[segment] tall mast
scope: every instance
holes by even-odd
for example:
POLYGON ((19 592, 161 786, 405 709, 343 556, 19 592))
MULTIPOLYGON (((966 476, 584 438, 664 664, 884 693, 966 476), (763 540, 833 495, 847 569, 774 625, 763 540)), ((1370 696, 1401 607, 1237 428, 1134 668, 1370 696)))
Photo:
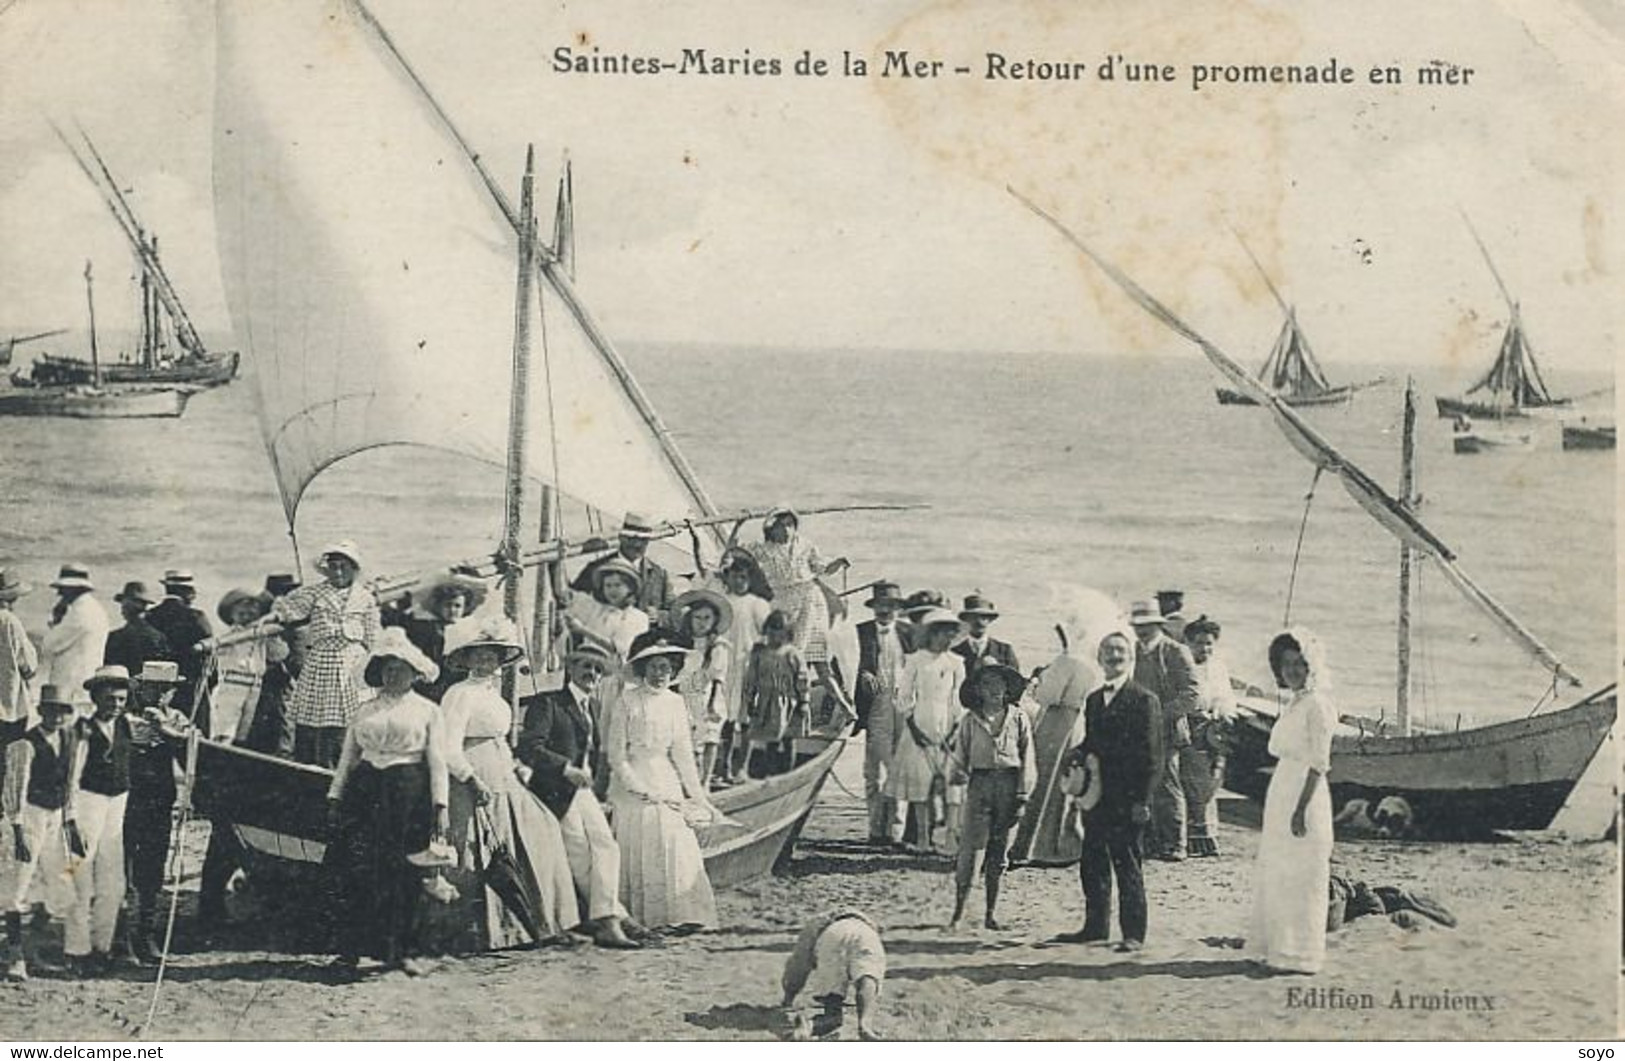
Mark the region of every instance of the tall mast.
MULTIPOLYGON (((141 333, 139 343, 139 352, 142 365, 150 370, 155 362, 153 325, 154 321, 152 283, 143 263, 140 267, 141 309, 141 333)), ((145 233, 138 228, 137 233, 138 240, 145 241, 145 233)))
MULTIPOLYGON (((1411 644, 1410 631, 1412 588, 1413 548, 1403 539, 1400 544, 1399 597, 1397 632, 1397 673, 1396 710, 1399 729, 1402 735, 1409 735, 1411 728, 1409 697, 1411 644)), ((1415 493, 1415 428, 1416 420, 1415 397, 1413 380, 1407 376, 1402 424, 1401 475, 1397 501, 1408 511, 1414 511, 1418 500, 1415 493)))
POLYGON ((101 388, 102 380, 97 343, 93 294, 92 267, 91 262, 87 259, 84 274, 86 284, 87 304, 89 315, 90 347, 92 366, 92 382, 95 387, 101 388))
MULTIPOLYGON (((519 250, 516 292, 507 467, 505 524, 502 552, 508 568, 504 585, 504 612, 511 621, 518 623, 522 575, 520 534, 523 518, 526 443, 525 437, 529 413, 529 370, 537 243, 533 197, 534 145, 527 149, 518 223, 519 250)), ((512 703, 517 692, 512 668, 504 672, 504 696, 512 703)))

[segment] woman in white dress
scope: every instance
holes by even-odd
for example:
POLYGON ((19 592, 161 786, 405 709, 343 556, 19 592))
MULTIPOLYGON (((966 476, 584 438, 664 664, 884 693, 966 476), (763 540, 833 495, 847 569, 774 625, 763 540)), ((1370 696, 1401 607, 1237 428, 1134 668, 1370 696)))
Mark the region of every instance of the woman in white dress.
POLYGON ((635 638, 649 629, 649 617, 637 605, 640 582, 637 570, 629 563, 617 556, 592 569, 593 585, 590 596, 572 595, 565 616, 565 622, 574 633, 588 635, 613 647, 621 660, 625 661, 635 638))
POLYGON ((1332 733, 1338 713, 1328 696, 1330 681, 1320 643, 1301 627, 1278 635, 1269 646, 1269 662, 1278 684, 1292 695, 1272 726, 1268 750, 1278 760, 1267 791, 1256 870, 1252 926, 1247 939, 1247 957, 1274 972, 1315 973, 1324 962, 1329 865, 1333 841, 1331 805, 1327 778, 1332 733))
POLYGON ((579 914, 560 824, 533 793, 518 781, 509 742, 513 713, 499 690, 499 672, 524 656, 513 622, 500 615, 462 619, 446 628, 445 663, 468 676, 445 691, 439 708, 444 717, 445 759, 450 780, 450 841, 457 854, 457 864, 445 874, 459 894, 446 910, 432 916, 438 950, 479 951, 537 943, 559 936, 579 924, 579 914), (519 917, 483 879, 498 847, 506 850, 523 881, 522 889, 537 905, 533 913, 540 938, 533 938, 519 917))
POLYGON ((898 681, 896 746, 887 780, 887 794, 896 801, 897 810, 893 825, 893 839, 901 839, 909 805, 914 805, 921 846, 928 846, 937 822, 932 820, 932 801, 935 787, 946 800, 946 750, 962 714, 958 692, 964 680, 963 658, 948 650, 961 629, 959 619, 946 609, 938 608, 921 613, 915 624, 923 641, 918 650, 908 655, 898 681))
POLYGON ((717 925, 716 904, 692 821, 711 821, 721 816, 710 803, 697 772, 691 743, 688 715, 682 699, 668 687, 681 668, 687 649, 657 629, 639 637, 632 647, 630 666, 637 682, 626 687, 606 719, 605 749, 611 770, 610 798, 614 829, 621 851, 621 899, 634 918, 645 926, 692 931, 717 925))

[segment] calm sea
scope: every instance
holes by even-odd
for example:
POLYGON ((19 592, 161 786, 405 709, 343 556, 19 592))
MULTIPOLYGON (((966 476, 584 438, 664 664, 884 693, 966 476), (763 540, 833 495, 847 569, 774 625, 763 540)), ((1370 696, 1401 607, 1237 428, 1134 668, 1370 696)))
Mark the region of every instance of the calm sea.
MULTIPOLYGON (((803 528, 827 554, 853 558, 852 584, 882 576, 959 596, 977 588, 1004 610, 995 633, 1015 643, 1027 668, 1052 657, 1059 587, 1093 586, 1126 604, 1163 587, 1185 590, 1188 614, 1206 612, 1224 623, 1223 647, 1236 674, 1264 679, 1263 646, 1283 621, 1294 549, 1312 472, 1260 411, 1217 406, 1213 374, 1198 355, 1164 358, 1005 354, 752 350, 634 346, 625 351, 636 373, 721 507, 893 502, 930 505, 927 511, 816 517, 803 528)), ((289 569, 293 556, 254 417, 252 384, 246 381, 195 397, 183 420, 103 422, 13 418, 5 423, 0 559, 40 587, 19 609, 32 630, 42 628, 51 595, 42 588, 64 558, 88 562, 108 599, 126 578, 156 579, 169 566, 196 570, 209 606, 231 585, 256 586, 268 571, 289 569)), ((1447 423, 1430 414, 1441 381, 1422 376, 1419 454, 1424 521, 1460 554, 1462 565, 1595 687, 1611 679, 1615 653, 1615 465, 1613 453, 1562 452, 1550 424, 1534 449, 1501 455, 1453 456, 1447 423)), ((459 459, 395 448, 362 455, 330 471, 308 493, 299 526, 307 564, 323 542, 342 535, 359 541, 373 571, 399 571, 487 552, 500 531, 500 474, 459 459)), ((1380 714, 1393 703, 1397 546, 1326 476, 1314 494, 1291 616, 1326 641, 1344 709, 1380 714)), ((1436 722, 1517 717, 1533 707, 1548 681, 1523 653, 1439 578, 1424 571, 1417 621, 1421 705, 1436 722)), ((1307 414, 1346 453, 1391 488, 1397 479, 1400 387, 1366 391, 1350 406, 1307 414)), ((1595 377, 1553 378, 1554 389, 1576 393, 1613 382, 1595 377)))

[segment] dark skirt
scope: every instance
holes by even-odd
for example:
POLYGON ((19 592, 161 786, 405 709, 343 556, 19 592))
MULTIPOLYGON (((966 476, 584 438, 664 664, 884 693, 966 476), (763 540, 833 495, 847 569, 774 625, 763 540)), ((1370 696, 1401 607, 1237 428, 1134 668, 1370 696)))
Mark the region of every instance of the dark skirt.
POLYGON ((347 957, 369 956, 392 963, 415 952, 420 907, 425 900, 421 887, 423 872, 407 862, 407 855, 425 849, 432 833, 433 811, 426 764, 420 762, 378 769, 362 761, 350 775, 341 804, 339 830, 325 857, 334 890, 336 952, 347 957))

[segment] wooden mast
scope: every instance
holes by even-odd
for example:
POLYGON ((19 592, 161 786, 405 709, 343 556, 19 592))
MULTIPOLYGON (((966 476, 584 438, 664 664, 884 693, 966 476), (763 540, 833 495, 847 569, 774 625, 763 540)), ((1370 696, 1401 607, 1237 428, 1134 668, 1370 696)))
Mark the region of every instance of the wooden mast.
MULTIPOLYGON (((518 229, 519 246, 510 405, 504 535, 501 550, 505 562, 504 581, 504 611, 509 620, 518 623, 522 576, 520 535, 523 519, 526 442, 525 438, 529 412, 529 370, 537 243, 533 203, 534 146, 528 148, 522 187, 518 229)), ((503 696, 514 704, 517 691, 513 668, 508 668, 503 677, 503 696)))
MULTIPOLYGON (((1396 705, 1397 721, 1401 735, 1409 735, 1411 731, 1410 707, 1409 703, 1411 642, 1410 631, 1412 584, 1413 548, 1403 540, 1400 545, 1399 598, 1397 633, 1397 674, 1396 705)), ((1417 502, 1415 491, 1415 434, 1416 412, 1413 380, 1407 376, 1402 423, 1401 474, 1397 501, 1408 511, 1413 511, 1417 502)))
POLYGON ((102 384, 102 378, 97 344, 93 292, 92 263, 87 259, 84 274, 86 284, 87 304, 89 315, 90 347, 92 366, 92 383, 96 388, 100 388, 102 384))

